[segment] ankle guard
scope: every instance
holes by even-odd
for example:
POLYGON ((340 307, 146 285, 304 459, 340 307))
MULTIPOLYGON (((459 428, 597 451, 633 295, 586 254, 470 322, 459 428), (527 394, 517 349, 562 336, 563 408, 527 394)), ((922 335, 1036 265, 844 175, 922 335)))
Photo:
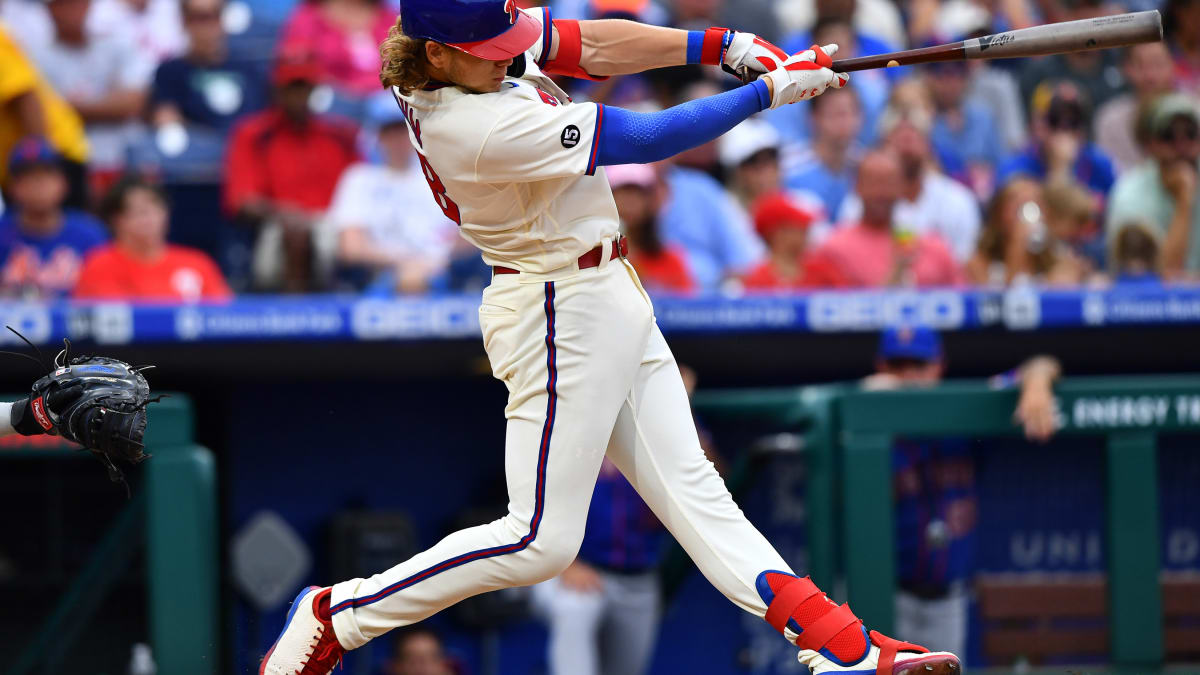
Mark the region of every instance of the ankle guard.
POLYGON ((782 572, 768 571, 761 574, 756 583, 760 595, 768 605, 765 620, 801 649, 816 651, 839 665, 847 666, 859 662, 867 655, 869 648, 868 635, 862 624, 847 605, 836 605, 807 577, 801 578, 782 572))

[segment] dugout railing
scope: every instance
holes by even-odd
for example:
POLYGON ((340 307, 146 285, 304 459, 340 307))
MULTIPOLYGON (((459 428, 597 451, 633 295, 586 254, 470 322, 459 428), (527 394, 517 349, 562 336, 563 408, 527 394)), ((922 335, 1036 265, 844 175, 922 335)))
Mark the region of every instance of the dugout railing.
MULTIPOLYGON (((705 392, 696 396, 696 407, 704 416, 796 428, 804 434, 808 481, 810 573, 820 586, 834 589, 834 579, 845 579, 847 601, 867 624, 886 632, 893 628, 896 573, 891 451, 895 438, 947 437, 988 438, 1019 437, 1022 432, 1012 419, 1019 393, 1013 389, 995 389, 985 382, 951 382, 931 389, 867 392, 848 384, 794 389, 705 392)), ((1161 433, 1200 433, 1200 376, 1066 378, 1055 386, 1061 434, 1099 436, 1105 439, 1106 480, 1107 588, 1111 662, 1120 666, 1158 665, 1164 660, 1163 609, 1160 581, 1160 536, 1157 439, 1161 433)))
MULTIPOLYGON (((131 497, 66 588, 24 648, 4 671, 12 675, 60 672, 64 655, 80 632, 95 626, 96 615, 103 602, 120 603, 110 592, 115 581, 142 549, 145 553, 147 612, 150 646, 159 673, 208 675, 219 671, 218 509, 215 464, 211 451, 194 443, 194 416, 188 397, 174 394, 150 406, 145 446, 152 457, 142 465, 140 480, 133 481, 131 497)), ((65 444, 60 446, 0 451, 0 458, 36 458, 51 461, 93 461, 65 444)), ((97 465, 97 480, 104 480, 105 472, 97 465)))

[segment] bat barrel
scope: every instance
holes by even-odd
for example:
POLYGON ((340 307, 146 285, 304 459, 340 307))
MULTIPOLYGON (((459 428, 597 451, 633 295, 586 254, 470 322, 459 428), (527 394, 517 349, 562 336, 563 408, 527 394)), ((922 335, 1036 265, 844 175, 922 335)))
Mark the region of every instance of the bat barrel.
POLYGON ((887 54, 834 61, 832 69, 837 72, 849 72, 877 68, 970 59, 1016 58, 1120 47, 1161 40, 1163 36, 1161 14, 1156 10, 1151 10, 1026 28, 970 39, 960 42, 887 54))
POLYGON ((966 40, 964 44, 965 57, 972 59, 984 59, 1037 56, 1071 52, 1122 47, 1142 43, 1160 41, 1163 36, 1161 14, 1156 10, 1150 10, 1032 27, 966 40))

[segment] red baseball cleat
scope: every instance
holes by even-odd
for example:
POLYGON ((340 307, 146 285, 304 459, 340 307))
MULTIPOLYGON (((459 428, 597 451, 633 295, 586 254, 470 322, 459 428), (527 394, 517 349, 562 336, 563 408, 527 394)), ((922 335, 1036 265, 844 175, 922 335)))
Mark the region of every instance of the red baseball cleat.
POLYGON ((329 612, 330 588, 322 589, 314 586, 304 589, 294 600, 282 632, 264 658, 258 675, 329 675, 340 662, 345 651, 335 635, 329 612))

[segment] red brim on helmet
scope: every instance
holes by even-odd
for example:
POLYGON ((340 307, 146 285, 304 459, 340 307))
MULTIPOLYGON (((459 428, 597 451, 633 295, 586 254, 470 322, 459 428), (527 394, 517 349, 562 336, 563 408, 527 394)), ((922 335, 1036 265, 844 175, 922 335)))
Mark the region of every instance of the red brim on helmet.
POLYGON ((509 30, 493 38, 477 42, 450 44, 450 46, 482 59, 493 61, 503 61, 514 57, 526 51, 542 38, 542 29, 536 21, 523 12, 518 11, 516 21, 509 30))

